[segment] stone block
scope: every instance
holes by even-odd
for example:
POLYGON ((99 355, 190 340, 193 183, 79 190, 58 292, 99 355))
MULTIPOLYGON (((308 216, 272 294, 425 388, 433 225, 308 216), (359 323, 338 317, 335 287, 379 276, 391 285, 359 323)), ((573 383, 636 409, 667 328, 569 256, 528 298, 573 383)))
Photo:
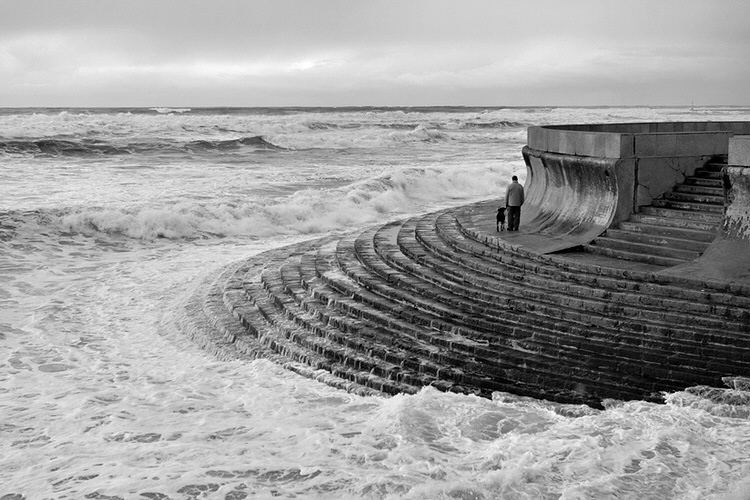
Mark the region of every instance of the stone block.
POLYGON ((527 131, 527 144, 530 148, 542 151, 548 151, 547 146, 547 129, 543 127, 529 127, 527 131))
POLYGON ((728 139, 728 163, 731 165, 746 166, 750 166, 750 136, 736 136, 728 139))
POLYGON ((576 140, 575 153, 578 156, 597 156, 595 143, 596 133, 590 132, 581 132, 576 135, 575 140, 576 140))
POLYGON ((559 144, 557 146, 557 152, 563 154, 576 155, 576 139, 579 133, 578 132, 560 131, 556 131, 556 134, 559 140, 559 144))
POLYGON ((634 153, 636 157, 641 158, 654 156, 654 151, 656 150, 657 140, 657 136, 653 134, 638 134, 634 136, 634 153))

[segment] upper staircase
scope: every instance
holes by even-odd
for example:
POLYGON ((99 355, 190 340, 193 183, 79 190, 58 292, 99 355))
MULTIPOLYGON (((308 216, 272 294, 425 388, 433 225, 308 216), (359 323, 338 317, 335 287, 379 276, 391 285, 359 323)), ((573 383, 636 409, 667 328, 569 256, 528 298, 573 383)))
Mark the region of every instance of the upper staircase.
POLYGON ((718 234, 724 208, 724 196, 721 172, 726 163, 709 162, 660 198, 653 200, 652 205, 643 207, 627 221, 621 222, 617 228, 608 230, 589 244, 584 246, 584 251, 604 256, 662 266, 675 266, 698 258, 718 234))

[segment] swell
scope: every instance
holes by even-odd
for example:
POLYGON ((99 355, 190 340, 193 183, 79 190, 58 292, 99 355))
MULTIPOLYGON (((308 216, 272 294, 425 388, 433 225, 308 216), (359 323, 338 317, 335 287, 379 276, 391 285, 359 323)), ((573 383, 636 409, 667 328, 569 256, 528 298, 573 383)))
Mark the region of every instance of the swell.
POLYGON ((120 145, 107 142, 88 139, 64 139, 54 138, 24 139, 18 140, 10 139, 0 140, 0 155, 44 157, 88 157, 145 154, 156 153, 160 154, 171 151, 192 152, 199 150, 212 151, 235 150, 240 149, 262 151, 271 151, 285 149, 268 141, 261 136, 253 136, 226 140, 195 140, 182 144, 162 140, 155 142, 136 142, 120 145))
POLYGON ((46 139, 14 140, 4 140, 0 141, 0 154, 17 155, 50 156, 81 156, 104 155, 113 155, 128 154, 133 152, 131 148, 125 147, 119 147, 111 144, 95 141, 81 141, 62 139, 46 139))

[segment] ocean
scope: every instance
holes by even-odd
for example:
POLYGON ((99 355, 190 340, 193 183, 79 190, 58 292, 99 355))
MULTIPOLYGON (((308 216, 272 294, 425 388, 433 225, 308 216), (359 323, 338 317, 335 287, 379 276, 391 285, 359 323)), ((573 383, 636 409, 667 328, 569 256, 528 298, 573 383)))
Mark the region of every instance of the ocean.
POLYGON ((665 403, 607 401, 603 411, 498 393, 491 399, 443 393, 429 387, 414 395, 367 397, 350 394, 289 372, 268 361, 219 361, 192 343, 180 329, 186 303, 203 281, 228 265, 258 253, 308 239, 347 232, 417 214, 501 196, 512 175, 526 176, 521 152, 528 126, 558 123, 701 120, 750 120, 750 108, 730 107, 481 108, 435 107, 425 108, 0 109, 0 499, 240 499, 244 498, 321 499, 749 499, 750 491, 750 408, 713 403, 686 392, 665 394, 665 403))

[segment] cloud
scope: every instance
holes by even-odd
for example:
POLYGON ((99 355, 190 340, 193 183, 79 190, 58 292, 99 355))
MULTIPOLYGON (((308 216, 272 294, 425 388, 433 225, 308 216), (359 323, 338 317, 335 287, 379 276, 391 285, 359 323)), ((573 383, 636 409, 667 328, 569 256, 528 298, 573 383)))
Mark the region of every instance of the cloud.
POLYGON ((608 104, 600 99, 618 100, 610 104, 648 103, 685 95, 723 96, 724 102, 747 102, 740 83, 747 80, 750 39, 742 21, 750 4, 729 0, 714 4, 693 0, 645 2, 531 0, 523 3, 470 0, 455 2, 432 0, 360 2, 329 0, 320 2, 284 0, 246 2, 231 0, 200 2, 192 0, 151 2, 132 0, 118 2, 29 0, 11 4, 0 21, 0 105, 197 105, 496 104, 608 104))

